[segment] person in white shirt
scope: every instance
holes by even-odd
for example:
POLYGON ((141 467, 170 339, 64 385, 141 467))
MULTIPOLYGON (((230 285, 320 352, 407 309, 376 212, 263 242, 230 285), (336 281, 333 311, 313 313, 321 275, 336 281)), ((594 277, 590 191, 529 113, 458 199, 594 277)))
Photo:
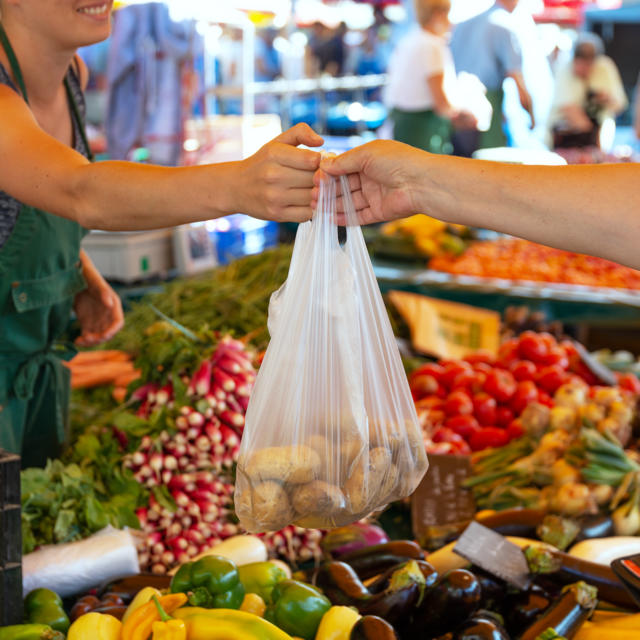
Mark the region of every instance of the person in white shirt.
POLYGON ((613 60, 605 55, 602 42, 596 34, 586 33, 579 36, 574 47, 573 59, 558 69, 555 81, 555 92, 549 123, 549 127, 552 134, 554 147, 606 146, 601 138, 603 127, 607 122, 609 130, 614 126, 613 119, 627 107, 628 103, 623 84, 618 70, 613 60))
POLYGON ((450 0, 416 0, 416 16, 419 24, 401 40, 391 56, 388 71, 389 80, 385 93, 385 102, 390 109, 390 116, 393 126, 395 139, 433 153, 451 153, 453 149, 451 142, 452 126, 463 128, 474 128, 476 124, 475 118, 470 113, 458 109, 454 104, 456 74, 453 60, 446 38, 450 30, 449 13, 451 6, 450 0))

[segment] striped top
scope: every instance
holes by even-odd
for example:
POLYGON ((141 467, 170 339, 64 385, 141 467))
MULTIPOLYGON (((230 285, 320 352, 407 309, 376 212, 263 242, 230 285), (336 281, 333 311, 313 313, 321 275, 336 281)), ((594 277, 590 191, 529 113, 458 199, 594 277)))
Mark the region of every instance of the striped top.
MULTIPOLYGON (((5 244, 15 226, 22 204, 5 192, 0 191, 0 248, 5 244)), ((79 79, 70 67, 68 74, 69 84, 80 113, 84 119, 85 113, 85 106, 84 97, 80 86, 79 79)), ((88 157, 88 150, 84 145, 80 128, 83 124, 76 121, 75 117, 72 117, 73 123, 73 129, 74 149, 86 157, 88 157)), ((0 83, 9 86, 19 94, 19 91, 6 68, 0 62, 0 83)))

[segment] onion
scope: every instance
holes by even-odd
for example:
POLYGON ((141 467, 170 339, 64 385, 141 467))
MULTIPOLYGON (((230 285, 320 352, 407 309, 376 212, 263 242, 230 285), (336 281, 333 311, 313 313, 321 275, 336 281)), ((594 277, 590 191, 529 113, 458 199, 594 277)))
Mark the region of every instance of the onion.
POLYGON ((367 547, 385 543, 389 541, 389 539, 385 532, 379 527, 375 525, 362 522, 357 522, 350 525, 334 529, 329 531, 320 543, 323 551, 335 558, 339 558, 348 553, 367 547))

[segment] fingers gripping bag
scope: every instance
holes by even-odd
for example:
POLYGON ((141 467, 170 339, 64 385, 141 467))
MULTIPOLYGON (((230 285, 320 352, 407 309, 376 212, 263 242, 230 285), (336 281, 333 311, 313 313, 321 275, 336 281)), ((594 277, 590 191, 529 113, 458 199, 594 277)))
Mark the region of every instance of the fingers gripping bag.
POLYGON ((268 322, 271 339, 253 389, 247 412, 237 469, 235 505, 240 524, 252 532, 277 530, 292 523, 302 527, 329 528, 351 523, 392 501, 406 497, 414 491, 428 467, 421 431, 396 343, 351 200, 346 179, 342 182, 347 224, 345 245, 339 243, 336 222, 336 183, 332 178, 321 183, 317 210, 313 220, 299 225, 287 280, 271 297, 268 322))

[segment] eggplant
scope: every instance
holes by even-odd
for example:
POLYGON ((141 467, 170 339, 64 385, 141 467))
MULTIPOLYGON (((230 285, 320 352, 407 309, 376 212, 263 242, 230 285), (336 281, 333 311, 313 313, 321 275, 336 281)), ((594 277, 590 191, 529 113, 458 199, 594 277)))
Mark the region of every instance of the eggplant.
POLYGON ((478 523, 499 533, 505 536, 516 536, 528 538, 536 538, 536 529, 546 516, 547 512, 541 509, 525 508, 513 508, 492 513, 475 518, 478 523))
POLYGON ((580 581, 584 581, 597 588, 600 598, 612 604, 625 608, 635 610, 636 605, 634 600, 609 566, 592 562, 555 550, 539 548, 530 548, 525 551, 531 573, 540 574, 547 578, 551 578, 562 586, 580 581))
POLYGON ((508 596, 503 603, 502 611, 504 612, 505 626, 508 632, 515 637, 519 636, 521 632, 528 627, 551 606, 552 599, 548 592, 534 583, 528 591, 513 593, 508 596))
POLYGON ((431 637, 440 635, 450 630, 458 621, 468 619, 479 609, 482 598, 482 592, 480 582, 473 573, 464 569, 457 569, 447 572, 426 595, 410 620, 405 620, 405 629, 408 637, 431 637))
POLYGON ((581 528, 576 538, 576 542, 588 539, 609 537, 614 535, 614 529, 612 517, 608 515, 585 515, 575 520, 581 528))
POLYGON ((566 587, 561 598, 557 601, 522 634, 521 640, 536 640, 542 633, 551 628, 559 635, 571 639, 582 625, 592 613, 597 604, 597 589, 581 581, 566 587))
POLYGON ((486 609, 493 609, 499 607, 507 595, 508 590, 507 583, 478 567, 474 565, 470 570, 476 577, 480 583, 482 594, 482 607, 486 609))
POLYGON ((340 560, 350 565, 362 580, 374 577, 395 566, 408 560, 424 560, 425 556, 423 550, 416 542, 408 540, 398 540, 372 546, 342 555, 340 560))
POLYGON ((171 582, 171 576, 148 573, 142 573, 137 575, 109 581, 98 588, 98 593, 101 594, 107 592, 115 593, 122 597, 125 602, 133 598, 139 591, 148 586, 154 587, 160 590, 168 589, 171 582))
POLYGON ((372 615, 361 617, 355 624, 350 633, 349 640, 398 640, 398 637, 393 626, 383 619, 372 615))
POLYGON ((499 618, 490 612, 480 611, 475 614, 465 622, 457 628, 453 634, 452 640, 511 640, 510 636, 506 631, 499 618))
MULTIPOLYGON (((431 564, 424 560, 416 560, 415 562, 420 569, 425 580, 425 588, 429 589, 436 584, 439 576, 436 570, 431 564)), ((398 567, 398 565, 389 569, 384 573, 376 578, 375 580, 366 586, 369 592, 374 594, 382 591, 387 588, 391 576, 398 567)))
POLYGON ((364 616, 371 615, 384 618, 392 625, 407 618, 414 610, 425 592, 425 578, 421 569, 414 560, 398 565, 386 580, 385 588, 377 593, 371 593, 360 581, 354 570, 345 563, 334 561, 324 563, 315 573, 314 585, 321 589, 332 604, 355 607, 364 616))

